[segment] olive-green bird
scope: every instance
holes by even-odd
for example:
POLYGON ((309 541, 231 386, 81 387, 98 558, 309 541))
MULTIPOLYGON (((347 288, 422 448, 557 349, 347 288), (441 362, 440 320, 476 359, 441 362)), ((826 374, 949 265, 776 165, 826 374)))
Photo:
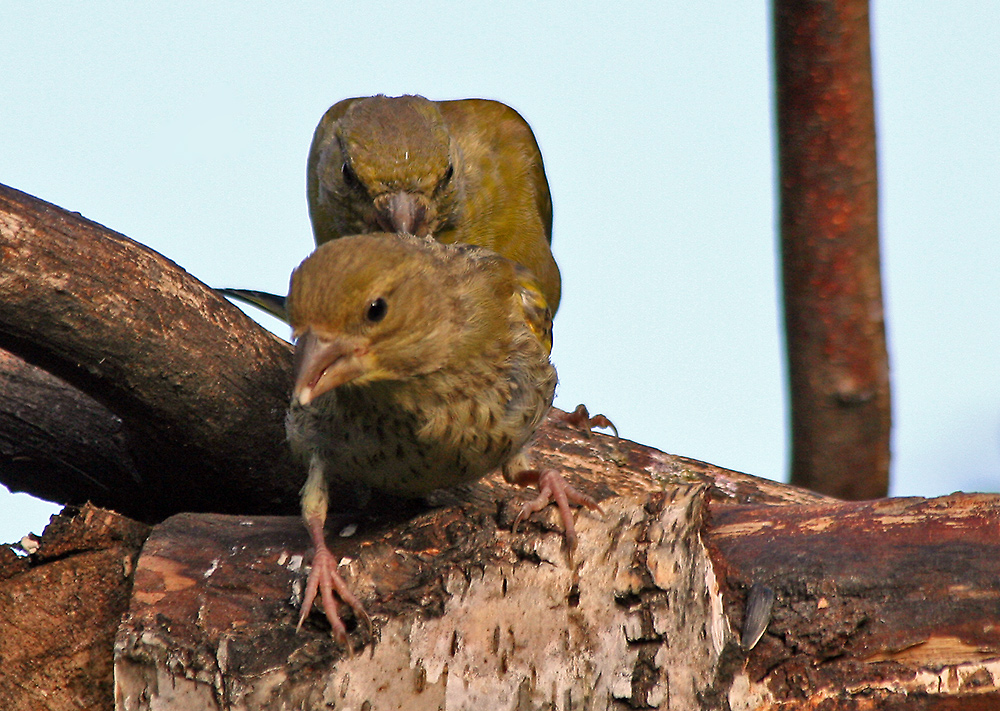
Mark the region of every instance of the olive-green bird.
MULTIPOLYGON (((560 274, 551 252, 552 205, 541 154, 530 127, 516 111, 500 102, 478 99, 433 102, 419 96, 379 96, 341 100, 326 112, 315 131, 307 166, 307 196, 316 245, 347 235, 385 231, 431 236, 445 243, 460 242, 489 248, 529 269, 553 315, 558 308, 561 292, 560 274)), ((223 288, 222 293, 249 302, 285 320, 284 298, 263 292, 223 288)))
POLYGON ((346 631, 338 612, 335 594, 365 620, 364 609, 341 578, 324 536, 330 482, 353 493, 363 503, 373 491, 418 498, 434 490, 473 481, 499 468, 513 483, 538 485, 540 497, 523 505, 518 519, 556 500, 571 550, 576 538, 565 495, 574 503, 598 510, 596 502, 569 486, 556 471, 531 470, 522 451, 551 406, 557 375, 549 359, 551 316, 546 304, 524 281, 534 281, 524 268, 486 249, 399 234, 370 234, 339 238, 322 245, 293 272, 287 303, 296 349, 295 385, 286 424, 291 448, 309 467, 302 497, 303 518, 316 548, 298 625, 306 618, 318 593, 336 637, 346 643, 346 631))
POLYGON ((348 235, 380 231, 430 235, 445 243, 460 242, 486 247, 528 268, 535 276, 554 315, 559 305, 561 287, 560 274, 551 252, 552 204, 540 151, 529 125, 515 110, 499 102, 479 99, 434 102, 420 96, 379 96, 341 100, 326 112, 315 131, 307 166, 307 196, 316 244, 348 235))

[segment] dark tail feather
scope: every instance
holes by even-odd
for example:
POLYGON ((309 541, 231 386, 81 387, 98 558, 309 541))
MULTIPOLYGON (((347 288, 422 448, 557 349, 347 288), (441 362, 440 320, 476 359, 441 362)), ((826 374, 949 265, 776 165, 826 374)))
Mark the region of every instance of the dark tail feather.
POLYGON ((288 317, 285 306, 286 297, 257 290, 221 288, 215 290, 232 299, 238 300, 252 305, 287 323, 288 317))

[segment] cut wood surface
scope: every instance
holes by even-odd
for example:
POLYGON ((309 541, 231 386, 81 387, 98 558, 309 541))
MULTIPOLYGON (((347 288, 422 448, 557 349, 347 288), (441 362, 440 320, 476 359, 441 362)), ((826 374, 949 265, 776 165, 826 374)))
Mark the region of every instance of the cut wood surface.
POLYGON ((113 694, 112 657, 113 642, 121 618, 128 608, 136 557, 150 528, 111 512, 86 506, 76 514, 57 517, 47 529, 36 554, 17 557, 9 546, 0 547, 0 707, 6 711, 75 711, 79 709, 110 710, 113 694))

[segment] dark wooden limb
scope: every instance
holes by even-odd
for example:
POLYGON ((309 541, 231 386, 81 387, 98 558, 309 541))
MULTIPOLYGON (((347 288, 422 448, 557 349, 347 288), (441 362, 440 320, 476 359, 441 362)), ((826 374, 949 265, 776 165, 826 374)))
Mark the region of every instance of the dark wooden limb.
POLYGON ((881 287, 878 230, 877 175, 868 0, 776 0, 774 7, 782 260, 788 364, 791 394, 792 482, 839 498, 868 499, 887 495, 890 457, 890 388, 881 287))
POLYGON ((917 498, 767 507, 713 503, 706 539, 722 588, 729 618, 741 624, 744 600, 753 584, 765 584, 777 593, 767 630, 751 653, 744 672, 749 691, 766 709, 1000 709, 1000 537, 1000 495, 959 494, 930 500, 917 498))
POLYGON ((13 491, 26 491, 45 500, 81 505, 89 501, 100 507, 117 510, 134 510, 133 503, 145 497, 142 479, 128 450, 124 423, 106 408, 88 396, 52 375, 4 351, 0 351, 0 458, 0 480, 13 491))
MULTIPOLYGON (((265 331, 222 297, 164 257, 107 228, 5 186, 0 186, 0 346, 78 388, 127 424, 119 433, 125 451, 109 452, 107 457, 127 456, 141 480, 134 497, 117 497, 116 509, 139 520, 156 521, 182 510, 254 513, 295 512, 303 473, 291 460, 284 439, 283 415, 290 390, 291 350, 289 345, 265 331)), ((77 479, 70 500, 100 499, 122 480, 122 467, 113 467, 107 475, 96 467, 77 479)), ((50 496, 45 483, 27 481, 24 468, 14 472, 12 483, 19 489, 50 496)), ((43 407, 51 397, 74 399, 63 391, 57 395, 43 383, 34 403, 43 407)), ((100 424, 95 437, 111 434, 100 424)))

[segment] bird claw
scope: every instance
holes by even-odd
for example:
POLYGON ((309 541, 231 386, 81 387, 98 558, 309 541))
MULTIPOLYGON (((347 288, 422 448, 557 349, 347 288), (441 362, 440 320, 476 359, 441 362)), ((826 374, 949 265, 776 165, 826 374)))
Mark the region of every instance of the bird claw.
POLYGON ((564 477, 555 470, 547 470, 523 470, 513 475, 512 481, 520 486, 535 485, 539 490, 538 496, 522 505, 512 525, 512 531, 517 532, 520 522, 526 517, 543 509, 551 503, 555 503, 564 526, 564 536, 570 556, 576 548, 578 540, 570 503, 596 511, 603 516, 603 511, 596 500, 578 490, 566 481, 564 477))
POLYGON ((337 563, 331 551, 323 543, 316 548, 303 597, 300 616, 296 630, 298 632, 311 611, 318 592, 323 610, 331 626, 334 638, 346 647, 348 654, 353 654, 353 650, 349 642, 346 628, 340 616, 337 597, 351 608, 359 620, 363 621, 371 632, 371 620, 358 599, 352 593, 343 579, 337 571, 337 563))
POLYGON ((585 404, 580 403, 573 412, 565 414, 564 421, 571 426, 580 429, 589 435, 589 432, 595 428, 608 429, 612 430, 617 439, 619 436, 617 429, 613 423, 603 414, 596 414, 591 416, 585 404))

